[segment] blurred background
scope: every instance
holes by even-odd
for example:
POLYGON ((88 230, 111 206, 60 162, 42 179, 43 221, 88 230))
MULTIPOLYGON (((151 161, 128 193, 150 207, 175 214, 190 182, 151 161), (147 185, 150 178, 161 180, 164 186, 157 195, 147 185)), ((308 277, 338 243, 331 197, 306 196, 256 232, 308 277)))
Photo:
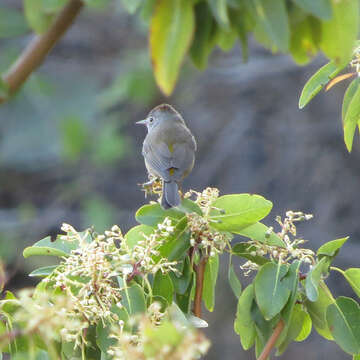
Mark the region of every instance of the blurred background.
MULTIPOLYGON (((45 236, 57 234, 63 221, 81 229, 94 225, 98 232, 118 223, 125 233, 135 223, 134 212, 147 201, 138 185, 147 179, 141 151, 146 128, 135 126, 134 122, 143 119, 151 108, 166 101, 182 113, 198 142, 196 166, 185 182, 184 189, 201 190, 208 186, 218 187, 222 194, 247 192, 261 194, 275 204, 265 223, 273 226, 275 217, 290 209, 314 214, 314 219, 299 226, 298 231, 309 243, 309 247, 316 249, 324 242, 348 235, 350 239, 336 260, 335 265, 343 268, 359 266, 360 237, 360 202, 358 198, 360 171, 360 149, 357 137, 351 155, 347 153, 342 137, 341 116, 341 103, 346 84, 340 84, 327 93, 319 94, 305 110, 298 110, 297 104, 300 92, 308 77, 324 63, 325 59, 318 57, 309 65, 302 68, 294 64, 290 57, 272 54, 251 42, 249 63, 243 63, 239 46, 227 54, 216 50, 211 57, 208 69, 199 73, 188 60, 182 70, 176 90, 169 99, 162 96, 153 79, 148 52, 147 27, 139 16, 130 16, 120 6, 95 10, 85 9, 76 22, 16 97, 0 107, 0 256, 6 265, 9 281, 6 288, 13 290, 34 284, 26 274, 37 266, 45 264, 43 259, 22 260, 22 250, 45 236)), ((217 301, 214 313, 203 313, 210 326, 205 332, 213 344, 206 359, 254 359, 253 351, 242 352, 238 336, 232 331, 236 302, 226 280, 227 265, 225 256, 217 288, 217 301)), ((286 359, 347 359, 338 347, 313 333, 305 344, 292 344, 281 358, 286 359)), ((0 39, 0 71, 5 70, 30 40, 32 34, 14 39, 0 39)), ((328 281, 335 294, 352 295, 350 288, 333 273, 328 281)), ((8 7, 21 8, 21 0, 2 0, 8 7)), ((248 280, 241 276, 244 286, 248 280)))

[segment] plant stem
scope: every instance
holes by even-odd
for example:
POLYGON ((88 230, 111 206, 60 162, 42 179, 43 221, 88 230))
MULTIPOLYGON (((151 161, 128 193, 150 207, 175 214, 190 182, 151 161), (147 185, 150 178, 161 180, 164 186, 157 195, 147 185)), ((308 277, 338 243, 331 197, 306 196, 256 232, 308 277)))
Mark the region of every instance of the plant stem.
POLYGON ((202 256, 200 259, 199 264, 195 267, 196 279, 196 288, 194 301, 193 312, 195 316, 200 318, 201 316, 201 305, 203 289, 204 276, 205 268, 208 258, 208 256, 202 256))
MULTIPOLYGON (((37 35, 27 46, 19 57, 6 73, 4 74, 2 79, 7 86, 9 90, 10 95, 14 94, 23 84, 29 76, 43 61, 52 48, 71 25, 83 6, 82 0, 70 0, 57 16, 47 32, 41 35, 37 35)), ((0 104, 8 99, 6 98, 0 98, 0 104)))
POLYGON ((257 360, 266 360, 270 354, 271 351, 275 345, 275 344, 281 333, 285 325, 285 322, 281 319, 277 324, 272 334, 264 348, 261 354, 257 360))

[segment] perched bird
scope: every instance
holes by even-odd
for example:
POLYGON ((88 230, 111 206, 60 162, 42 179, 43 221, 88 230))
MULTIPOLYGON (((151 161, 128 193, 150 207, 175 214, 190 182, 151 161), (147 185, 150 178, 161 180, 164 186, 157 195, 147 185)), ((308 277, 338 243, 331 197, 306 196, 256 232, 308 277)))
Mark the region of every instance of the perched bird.
POLYGON ((195 159, 196 143, 194 137, 186 125, 184 120, 180 114, 171 106, 167 104, 162 104, 151 110, 146 119, 136 122, 140 124, 146 125, 148 132, 143 144, 142 152, 148 172, 156 178, 162 179, 162 192, 161 205, 165 210, 179 205, 181 201, 179 193, 179 183, 190 173, 193 168, 195 159))

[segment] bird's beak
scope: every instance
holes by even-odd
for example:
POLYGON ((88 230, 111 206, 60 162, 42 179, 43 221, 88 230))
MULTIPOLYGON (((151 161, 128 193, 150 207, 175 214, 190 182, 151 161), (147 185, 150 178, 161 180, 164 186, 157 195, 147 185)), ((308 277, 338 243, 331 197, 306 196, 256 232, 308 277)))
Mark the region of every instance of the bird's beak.
POLYGON ((137 120, 136 124, 146 125, 146 119, 138 121, 137 120))

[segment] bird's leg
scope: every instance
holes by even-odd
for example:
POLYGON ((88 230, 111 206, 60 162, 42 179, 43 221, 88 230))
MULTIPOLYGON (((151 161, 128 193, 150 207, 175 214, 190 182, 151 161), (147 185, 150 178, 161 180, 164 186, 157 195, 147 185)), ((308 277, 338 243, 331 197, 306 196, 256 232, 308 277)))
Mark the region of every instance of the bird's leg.
POLYGON ((140 184, 142 188, 142 189, 145 193, 145 197, 147 197, 148 194, 157 194, 161 193, 162 186, 161 181, 162 180, 155 176, 154 176, 151 174, 149 174, 149 181, 142 184, 140 184))

